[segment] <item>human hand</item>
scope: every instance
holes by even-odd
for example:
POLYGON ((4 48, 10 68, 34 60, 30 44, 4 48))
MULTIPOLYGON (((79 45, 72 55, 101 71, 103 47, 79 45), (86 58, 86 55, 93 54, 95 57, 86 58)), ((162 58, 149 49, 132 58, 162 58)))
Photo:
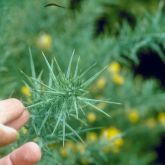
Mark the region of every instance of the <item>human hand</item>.
MULTIPOLYGON (((23 126, 28 120, 29 116, 29 114, 28 112, 20 101, 16 99, 10 99, 6 100, 0 101, 0 147, 8 144, 15 141, 17 139, 18 135, 18 134, 17 130, 23 126)), ((32 142, 28 142, 8 155, 0 159, 0 165, 33 165, 39 161, 41 157, 41 151, 38 145, 32 142)))

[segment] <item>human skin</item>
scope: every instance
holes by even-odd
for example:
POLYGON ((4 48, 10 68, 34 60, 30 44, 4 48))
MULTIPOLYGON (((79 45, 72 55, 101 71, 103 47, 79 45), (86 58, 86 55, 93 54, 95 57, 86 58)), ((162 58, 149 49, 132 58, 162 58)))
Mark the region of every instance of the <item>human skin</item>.
MULTIPOLYGON (((22 103, 17 99, 12 98, 14 99, 9 99, 0 101, 0 147, 4 146, 13 142, 18 139, 18 130, 27 122, 29 118, 29 114, 28 112, 22 103)), ((0 159, 0 165, 33 165, 37 163, 41 158, 41 151, 39 147, 36 143, 30 142, 28 142, 12 152, 6 156, 0 159)))

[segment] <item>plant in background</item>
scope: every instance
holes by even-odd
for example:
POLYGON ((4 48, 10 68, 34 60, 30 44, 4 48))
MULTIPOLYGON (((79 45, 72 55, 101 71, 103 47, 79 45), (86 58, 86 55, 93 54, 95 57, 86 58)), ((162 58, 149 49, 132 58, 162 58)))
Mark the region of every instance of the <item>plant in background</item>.
MULTIPOLYGON (((83 142, 82 138, 79 136, 80 128, 72 128, 72 123, 75 123, 76 119, 80 123, 84 123, 82 116, 88 108, 86 107, 92 108, 100 112, 109 117, 111 116, 100 108, 95 105, 101 103, 112 103, 119 104, 108 100, 103 100, 91 99, 87 97, 88 92, 87 87, 104 71, 106 67, 92 76, 88 80, 84 80, 84 75, 88 73, 93 67, 92 65, 81 73, 79 73, 79 64, 80 56, 78 59, 75 68, 73 68, 74 51, 71 57, 69 63, 66 73, 63 72, 55 57, 50 65, 43 52, 44 60, 47 66, 48 70, 47 75, 48 79, 47 83, 42 81, 42 71, 37 77, 35 70, 33 61, 32 56, 30 50, 30 60, 32 72, 32 77, 26 76, 28 83, 27 83, 31 92, 31 96, 32 104, 27 107, 30 109, 31 115, 31 120, 28 128, 30 139, 37 138, 43 146, 45 142, 49 143, 54 142, 62 139, 64 145, 65 138, 75 135, 77 138, 83 142), (58 73, 56 74, 54 70, 54 65, 55 63, 58 73)), ((79 127, 79 123, 75 126, 79 127)))
MULTIPOLYGON (((66 9, 58 9, 54 7, 44 8, 45 0, 41 1, 18 0, 10 1, 1 0, 0 5, 1 12, 0 19, 1 24, 0 31, 1 36, 0 45, 1 49, 0 72, 0 83, 1 89, 0 96, 2 99, 10 96, 20 98, 20 96, 27 100, 31 113, 31 120, 27 126, 20 131, 25 136, 21 137, 20 142, 29 140, 33 140, 41 144, 45 156, 39 164, 41 165, 50 164, 50 165, 59 164, 65 165, 86 164, 100 165, 103 164, 121 165, 125 164, 132 165, 164 164, 164 162, 154 162, 160 156, 155 151, 165 130, 164 124, 165 96, 164 88, 162 88, 155 78, 160 80, 160 77, 153 74, 163 75, 165 40, 164 26, 165 25, 163 0, 156 1, 152 0, 145 1, 137 1, 129 0, 129 8, 127 1, 101 0, 90 1, 76 0, 64 0, 60 2, 66 9), (100 109, 110 112, 112 118, 107 118, 96 111, 92 111, 92 107, 82 103, 78 102, 86 113, 88 127, 93 128, 102 127, 101 132, 97 129, 83 129, 85 125, 83 113, 79 108, 77 120, 75 109, 67 115, 66 121, 85 142, 85 145, 79 141, 78 143, 74 142, 79 137, 65 125, 65 148, 61 144, 63 137, 63 124, 62 117, 53 135, 52 132, 57 123, 61 108, 54 107, 48 112, 50 105, 61 105, 60 99, 55 102, 53 98, 62 98, 59 93, 55 96, 52 89, 48 89, 49 80, 47 80, 51 75, 49 69, 44 71, 40 76, 39 72, 43 66, 43 59, 41 56, 40 49, 49 54, 55 54, 62 70, 65 71, 68 64, 68 58, 67 53, 71 51, 74 46, 78 53, 82 57, 79 63, 79 70, 82 71, 84 67, 90 65, 94 60, 99 64, 81 78, 82 83, 86 81, 91 75, 106 65, 110 64, 106 71, 111 74, 105 73, 98 77, 95 82, 90 85, 91 89, 89 93, 81 91, 80 96, 99 99, 102 98, 110 98, 122 100, 124 106, 116 106, 110 105, 104 102, 92 103, 100 109), (35 71, 37 76, 27 77, 26 85, 22 87, 22 80, 18 68, 22 68, 27 74, 31 66, 26 67, 27 61, 27 44, 31 47, 36 47, 34 50, 35 71), (150 72, 151 77, 146 77, 146 74, 136 72, 146 59, 143 72, 150 72), (103 131, 107 132, 108 137, 102 137, 103 131), (53 101, 48 102, 48 90, 50 91, 49 96, 53 101), (31 106, 43 101, 43 105, 31 106), (155 58, 158 58, 161 63, 159 64, 155 58), (119 131, 113 131, 115 127, 119 131), (77 1, 81 1, 79 5, 77 1), (53 158, 49 156, 49 152, 53 158), (17 31, 17 38, 15 35, 17 31), (96 32, 100 29, 99 33, 96 32)), ((61 74, 57 73, 57 69, 53 68, 50 61, 50 65, 58 81, 61 74)), ((10 147, 3 149, 0 153, 7 154, 13 149, 10 147)), ((72 63, 71 72, 74 75, 75 68, 72 63)), ((74 104, 70 101, 70 106, 74 104)), ((80 77, 81 72, 77 73, 80 77)), ((52 85, 53 90, 56 87, 52 85)))

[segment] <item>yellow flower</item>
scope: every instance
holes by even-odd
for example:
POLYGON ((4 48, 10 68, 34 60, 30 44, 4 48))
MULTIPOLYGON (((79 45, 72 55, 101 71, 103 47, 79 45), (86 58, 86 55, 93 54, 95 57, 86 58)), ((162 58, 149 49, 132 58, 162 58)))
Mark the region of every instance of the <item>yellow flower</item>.
POLYGON ((97 140, 97 134, 94 132, 88 132, 86 136, 87 141, 89 141, 93 142, 97 140))
POLYGON ((93 122, 97 121, 96 120, 96 114, 92 112, 88 112, 90 113, 87 113, 87 120, 92 123, 93 122))
POLYGON ((165 126, 165 112, 160 112, 158 115, 158 120, 162 126, 165 126))
POLYGON ((117 128, 113 127, 109 127, 111 128, 107 128, 102 131, 102 137, 106 138, 106 139, 110 140, 116 136, 120 134, 120 132, 117 128))
POLYGON ((150 128, 154 128, 156 125, 156 120, 153 118, 148 118, 145 123, 146 123, 146 125, 150 128))
POLYGON ((60 147, 59 151, 62 156, 65 157, 68 155, 66 148, 62 147, 60 147))
POLYGON ((66 141, 65 147, 70 150, 73 150, 71 151, 76 152, 76 147, 74 143, 70 141, 68 141, 67 143, 66 141))
POLYGON ((121 147, 124 143, 124 141, 120 136, 121 134, 120 130, 114 127, 111 127, 107 129, 104 129, 102 133, 102 137, 109 141, 110 141, 109 145, 107 145, 104 149, 105 152, 109 152, 107 151, 111 150, 116 152, 119 151, 121 147))
POLYGON ((124 83, 124 79, 120 74, 121 67, 119 63, 115 62, 113 62, 109 65, 108 70, 111 74, 112 72, 112 80, 115 84, 120 85, 122 85, 124 83))
POLYGON ((117 74, 115 74, 112 76, 112 80, 115 84, 120 85, 122 85, 124 83, 124 79, 121 75, 117 74))
POLYGON ((27 86, 23 86, 21 89, 21 93, 25 96, 30 97, 31 95, 30 88, 27 86))
POLYGON ((114 140, 114 144, 117 148, 123 145, 124 143, 123 139, 121 138, 116 138, 118 139, 114 140))
POLYGON ((51 48, 52 44, 52 37, 48 34, 44 33, 40 35, 37 40, 37 44, 39 48, 47 50, 51 48))
POLYGON ((99 90, 105 89, 104 88, 106 84, 106 79, 103 77, 99 78, 96 82, 96 86, 95 87, 99 90))
POLYGON ((127 115, 129 116, 127 116, 129 121, 132 123, 137 123, 139 120, 139 115, 137 111, 136 110, 133 110, 129 111, 127 115))
POLYGON ((109 72, 113 74, 118 74, 120 72, 121 68, 120 64, 117 62, 113 62, 109 65, 108 70, 109 72))

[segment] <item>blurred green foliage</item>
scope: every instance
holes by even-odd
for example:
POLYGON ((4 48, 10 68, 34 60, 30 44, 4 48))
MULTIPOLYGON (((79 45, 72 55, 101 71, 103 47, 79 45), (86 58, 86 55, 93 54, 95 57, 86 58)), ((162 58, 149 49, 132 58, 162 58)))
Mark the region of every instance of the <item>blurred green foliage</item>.
MULTIPOLYGON (((16 97, 28 102, 30 98, 30 91, 23 83, 23 78, 19 71, 22 70, 29 75, 31 70, 29 63, 28 49, 31 48, 37 74, 42 70, 46 69, 43 58, 41 54, 41 50, 45 52, 49 61, 55 56, 64 70, 66 70, 71 53, 75 48, 76 52, 75 64, 78 56, 80 56, 80 70, 82 71, 88 66, 96 62, 97 64, 91 72, 95 73, 107 65, 110 66, 90 87, 90 95, 94 98, 110 98, 114 101, 121 102, 120 106, 116 105, 98 104, 97 106, 102 108, 107 112, 111 114, 112 118, 106 118, 96 111, 91 111, 87 112, 86 121, 89 128, 100 128, 95 130, 90 131, 80 134, 85 141, 85 146, 79 142, 66 141, 64 149, 61 144, 55 142, 49 146, 50 151, 44 149, 44 157, 40 164, 66 164, 74 165, 81 164, 99 165, 106 164, 112 164, 145 165, 153 163, 156 159, 157 155, 154 149, 159 143, 161 137, 165 130, 165 104, 164 106, 165 94, 164 90, 160 85, 160 80, 152 78, 146 80, 143 76, 134 74, 134 68, 139 66, 141 52, 150 52, 154 51, 161 61, 165 63, 165 33, 164 29, 165 25, 164 1, 158 0, 139 1, 131 0, 96 0, 92 1, 86 0, 57 0, 56 3, 66 7, 65 9, 52 6, 46 8, 43 6, 49 2, 45 0, 25 1, 13 0, 12 1, 0 0, 0 13, 0 46, 1 50, 0 57, 0 98, 16 97)), ((28 130, 20 130, 24 135, 28 135, 28 130)), ((4 152, 11 149, 8 147, 4 152)), ((30 140, 38 141, 37 139, 30 140)), ((47 78, 45 73, 45 80, 47 78)))

